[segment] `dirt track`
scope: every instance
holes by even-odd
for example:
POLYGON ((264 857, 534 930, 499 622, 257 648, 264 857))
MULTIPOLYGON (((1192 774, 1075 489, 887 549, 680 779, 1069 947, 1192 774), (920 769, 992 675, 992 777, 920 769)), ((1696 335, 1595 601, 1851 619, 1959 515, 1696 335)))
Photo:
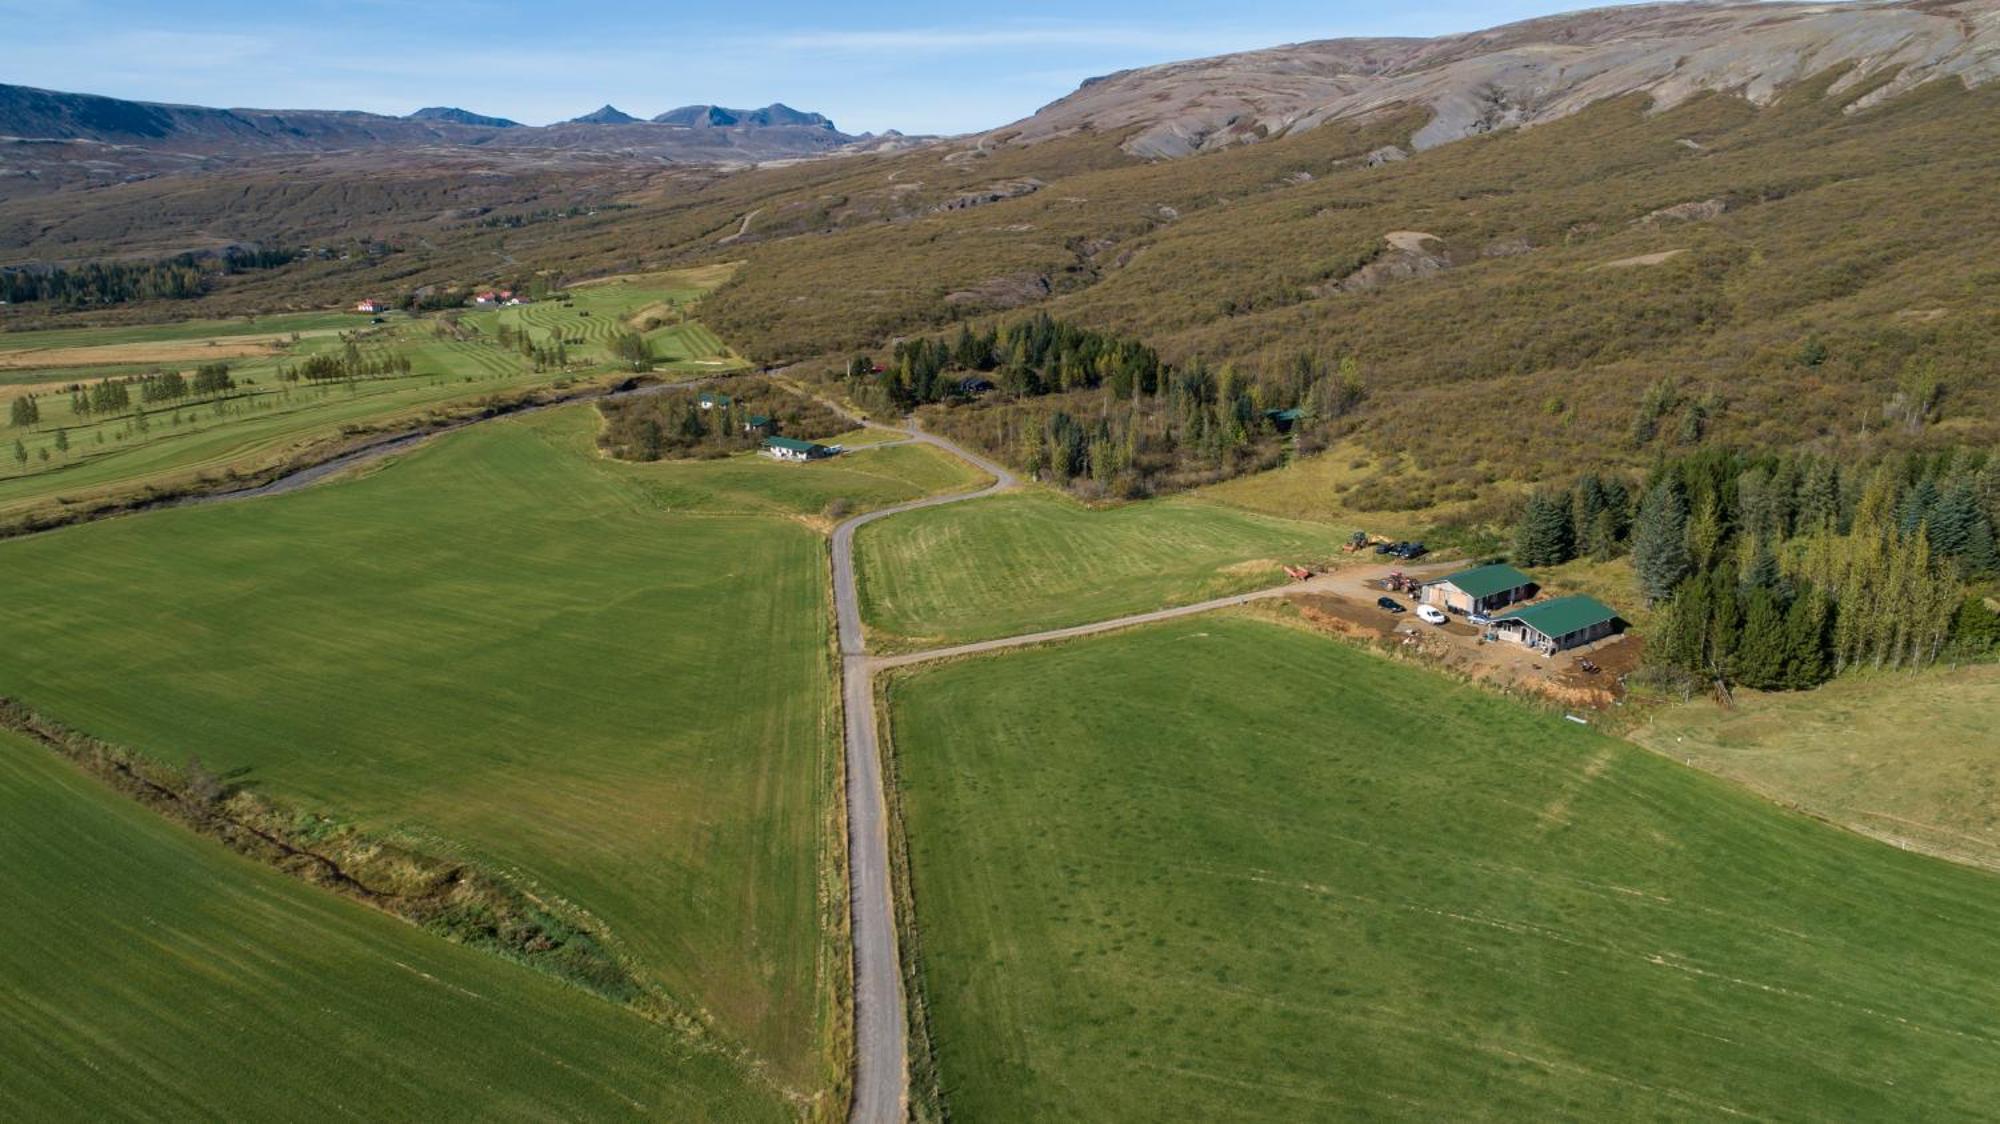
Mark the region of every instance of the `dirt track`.
POLYGON ((907 1036, 890 869, 886 801, 873 695, 873 672, 879 664, 866 655, 853 560, 853 535, 863 525, 902 512, 981 498, 1014 488, 1019 482, 1007 469, 927 432, 869 425, 909 435, 902 441, 930 444, 964 460, 995 478, 993 484, 976 492, 928 498, 856 516, 839 524, 833 533, 832 556, 837 628, 842 659, 850 881, 850 908, 854 950, 855 1081, 851 1120, 872 1124, 902 1121, 907 1114, 907 1036))

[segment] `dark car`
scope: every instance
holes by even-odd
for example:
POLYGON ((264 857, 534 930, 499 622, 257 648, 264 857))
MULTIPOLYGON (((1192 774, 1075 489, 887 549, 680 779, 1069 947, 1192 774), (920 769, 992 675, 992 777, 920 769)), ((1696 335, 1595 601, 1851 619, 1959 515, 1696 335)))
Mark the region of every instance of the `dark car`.
POLYGON ((1392 598, 1386 596, 1377 598, 1377 605, 1383 609, 1392 613, 1401 613, 1406 611, 1404 606, 1392 598))
POLYGON ((1378 555, 1387 555, 1393 553, 1396 548, 1394 544, 1390 543, 1380 543, 1375 546, 1374 553, 1378 555))
POLYGON ((1395 553, 1400 557, 1406 560, 1414 560, 1423 556, 1428 553, 1427 547, 1421 542, 1399 544, 1395 553))

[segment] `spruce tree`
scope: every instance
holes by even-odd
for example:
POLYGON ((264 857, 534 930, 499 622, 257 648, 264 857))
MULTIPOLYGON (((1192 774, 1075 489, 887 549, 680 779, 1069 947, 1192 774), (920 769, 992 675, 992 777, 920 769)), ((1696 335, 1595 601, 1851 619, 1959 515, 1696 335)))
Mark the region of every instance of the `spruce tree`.
POLYGON ((1744 685, 1763 690, 1780 689, 1787 684, 1791 649, 1786 617, 1773 590, 1766 587, 1752 588, 1746 599, 1740 633, 1731 667, 1736 680, 1744 685))
POLYGON ((1823 683, 1829 675, 1828 638, 1831 609, 1825 596, 1808 585, 1799 591, 1786 614, 1785 627, 1788 651, 1784 686, 1793 690, 1810 689, 1823 683))
POLYGON ((1807 469, 1799 485, 1796 505, 1795 526, 1799 534, 1830 533, 1838 530, 1840 521, 1840 486, 1836 468, 1830 460, 1816 457, 1807 469))
POLYGON ((1688 509, 1686 499, 1677 481, 1668 479, 1655 486, 1641 502, 1631 538, 1634 568, 1642 594, 1653 604, 1665 600, 1693 570, 1687 547, 1688 509))
POLYGON ((1976 524, 1985 520, 1969 481, 1962 480, 1937 498, 1928 519, 1932 545, 1938 554, 1962 561, 1970 548, 1976 524))
POLYGON ((1562 498, 1540 491, 1531 496, 1517 529, 1514 557, 1519 564, 1530 567, 1560 565, 1574 557, 1574 530, 1571 524, 1570 506, 1562 498))

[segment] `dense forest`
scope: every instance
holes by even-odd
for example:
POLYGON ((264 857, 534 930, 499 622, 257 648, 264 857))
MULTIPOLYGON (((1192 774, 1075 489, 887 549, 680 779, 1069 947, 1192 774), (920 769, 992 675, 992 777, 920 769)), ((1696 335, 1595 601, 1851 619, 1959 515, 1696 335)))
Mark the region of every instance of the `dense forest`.
POLYGON ((2000 576, 2000 453, 1959 450, 1846 464, 1814 454, 1748 456, 1715 449, 1662 462, 1642 485, 1587 474, 1569 489, 1540 491, 1530 498, 1516 529, 1513 558, 1524 566, 1552 566, 1582 556, 1606 559, 1629 554, 1640 597, 1655 608, 1647 659, 1656 677, 1681 684, 1737 684, 1762 689, 1802 689, 1854 670, 1921 667, 1944 659, 1987 659, 2000 645, 2000 619, 1973 591, 2000 576))
POLYGON ((1029 474, 1090 496, 1134 498, 1181 489, 1272 467, 1285 457, 1318 451, 1366 396, 1353 360, 1330 366, 1306 354, 1249 375, 1230 364, 1216 368, 1198 359, 1172 366, 1144 344, 1038 315, 980 332, 963 325, 952 340, 918 337, 897 343, 886 367, 863 355, 849 359, 844 377, 848 395, 876 410, 899 412, 929 406, 925 421, 940 431, 981 446, 1029 474))
POLYGON ((21 268, 0 270, 0 301, 11 303, 46 301, 74 308, 117 304, 136 300, 196 298, 206 293, 214 276, 281 267, 300 258, 295 251, 231 248, 216 254, 182 254, 165 260, 147 263, 108 261, 42 270, 21 268))
POLYGON ((620 459, 639 461, 718 458, 757 448, 765 436, 781 435, 807 440, 821 440, 852 428, 853 424, 820 401, 789 391, 761 378, 739 377, 712 380, 700 388, 684 387, 602 401, 597 405, 605 423, 598 437, 599 448, 620 459))

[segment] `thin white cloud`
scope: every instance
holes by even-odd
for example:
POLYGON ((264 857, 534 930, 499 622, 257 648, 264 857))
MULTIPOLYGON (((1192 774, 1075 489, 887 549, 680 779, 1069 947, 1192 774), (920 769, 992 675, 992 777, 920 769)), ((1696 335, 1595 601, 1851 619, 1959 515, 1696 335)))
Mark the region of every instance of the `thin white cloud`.
POLYGON ((972 27, 938 27, 808 31, 782 35, 769 44, 780 50, 798 53, 836 53, 901 52, 948 53, 1029 48, 1056 48, 1080 50, 1136 50, 1169 52, 1226 50, 1237 49, 1242 32, 1223 33, 1186 29, 1167 31, 1145 27, 1113 25, 1000 25, 972 27))

